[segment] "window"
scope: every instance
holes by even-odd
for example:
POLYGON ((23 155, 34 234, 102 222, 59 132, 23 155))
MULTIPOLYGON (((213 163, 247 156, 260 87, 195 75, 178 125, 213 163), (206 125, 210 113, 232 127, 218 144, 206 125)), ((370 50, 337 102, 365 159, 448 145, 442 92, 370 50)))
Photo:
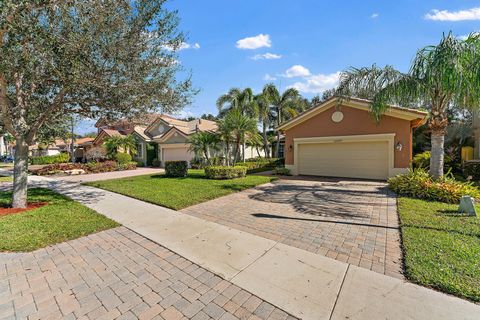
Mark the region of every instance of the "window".
POLYGON ((137 155, 136 153, 137 158, 143 158, 143 143, 139 142, 136 143, 137 155))

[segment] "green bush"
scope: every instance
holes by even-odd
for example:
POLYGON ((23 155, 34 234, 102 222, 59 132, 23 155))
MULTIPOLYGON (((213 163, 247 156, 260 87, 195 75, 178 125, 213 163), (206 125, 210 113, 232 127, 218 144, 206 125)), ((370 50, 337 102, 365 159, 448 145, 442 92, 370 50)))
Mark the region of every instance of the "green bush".
POLYGON ((154 158, 152 161, 152 167, 159 167, 161 166, 161 162, 158 158, 154 158))
POLYGON ((412 160, 412 164, 414 168, 422 168, 428 170, 430 163, 430 159, 431 155, 430 151, 426 151, 415 155, 412 160))
POLYGON ((205 168, 205 174, 207 178, 212 179, 232 179, 236 178, 245 177, 247 173, 247 168, 244 166, 236 166, 232 167, 224 166, 209 166, 205 168))
POLYGON ((135 163, 136 161, 136 166, 139 167, 144 167, 145 165, 145 163, 141 160, 136 160, 135 163))
POLYGON ((461 182, 449 177, 445 176, 439 179, 435 180, 423 169, 417 169, 415 170, 409 170, 407 173, 398 175, 388 180, 389 187, 395 192, 400 195, 415 198, 448 203, 459 203, 461 197, 467 195, 480 200, 480 190, 471 183, 461 182))
POLYGON ((278 167, 274 169, 273 172, 274 175, 281 175, 290 176, 291 174, 290 170, 286 168, 282 167, 278 167))
POLYGON ((463 172, 466 178, 470 177, 474 180, 476 181, 480 180, 480 162, 474 161, 470 162, 466 162, 464 165, 463 170, 463 172))
POLYGON ((165 164, 165 175, 168 177, 185 177, 187 176, 188 168, 188 162, 186 161, 166 161, 165 164))
POLYGON ((60 154, 48 156, 31 157, 30 160, 30 164, 35 165, 55 164, 58 163, 65 163, 70 161, 70 155, 67 153, 60 153, 60 154))
POLYGON ((280 165, 278 159, 253 158, 255 159, 247 159, 246 162, 240 162, 236 163, 236 166, 243 166, 247 168, 247 173, 253 173, 271 170, 280 165))
POLYGON ((127 153, 122 153, 120 152, 116 154, 115 157, 116 160, 119 165, 125 165, 131 162, 132 162, 132 157, 131 155, 127 153))

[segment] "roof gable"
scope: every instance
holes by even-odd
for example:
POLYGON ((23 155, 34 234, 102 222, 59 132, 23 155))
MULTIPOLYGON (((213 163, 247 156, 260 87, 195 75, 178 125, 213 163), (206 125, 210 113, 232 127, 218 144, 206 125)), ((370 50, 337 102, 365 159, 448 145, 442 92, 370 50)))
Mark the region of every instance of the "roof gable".
MULTIPOLYGON (((276 130, 285 130, 294 127, 319 114, 333 107, 345 106, 370 112, 370 107, 371 101, 367 100, 354 98, 342 99, 337 97, 333 97, 318 105, 312 108, 307 110, 296 117, 280 125, 276 130)), ((421 124, 426 120, 427 113, 422 111, 411 109, 403 108, 396 106, 390 105, 388 110, 383 115, 402 119, 408 121, 415 121, 416 125, 421 124)))

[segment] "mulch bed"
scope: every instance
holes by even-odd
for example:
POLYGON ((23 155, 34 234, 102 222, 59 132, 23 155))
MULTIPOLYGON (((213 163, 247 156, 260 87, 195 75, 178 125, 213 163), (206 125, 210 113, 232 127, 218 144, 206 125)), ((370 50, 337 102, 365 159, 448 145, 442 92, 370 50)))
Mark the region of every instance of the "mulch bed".
POLYGON ((29 203, 26 208, 18 208, 4 207, 0 207, 0 216, 5 216, 7 215, 20 213, 39 208, 44 206, 48 204, 47 202, 32 202, 34 203, 29 203))

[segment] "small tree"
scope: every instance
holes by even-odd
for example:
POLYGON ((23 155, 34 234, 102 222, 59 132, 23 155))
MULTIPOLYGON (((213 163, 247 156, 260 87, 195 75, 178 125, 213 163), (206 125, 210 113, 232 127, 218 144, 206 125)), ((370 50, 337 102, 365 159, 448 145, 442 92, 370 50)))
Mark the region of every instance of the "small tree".
POLYGON ((105 138, 104 142, 104 146, 106 150, 106 153, 109 158, 114 159, 120 150, 125 153, 128 153, 133 156, 137 153, 136 147, 136 143, 135 138, 131 135, 127 135, 125 136, 112 136, 105 138))
POLYGON ((240 158, 240 154, 241 146, 245 141, 244 139, 246 136, 255 134, 258 132, 256 119, 251 118, 245 115, 243 115, 239 109, 231 109, 225 116, 223 121, 223 125, 227 128, 231 129, 231 134, 234 137, 235 149, 233 160, 234 165, 240 158))
POLYGON ((194 134, 189 138, 189 142, 190 146, 188 149, 196 154, 202 154, 205 158, 208 165, 210 162, 210 151, 217 151, 220 149, 219 144, 220 141, 218 136, 216 134, 209 132, 198 132, 194 134))
POLYGON ((98 1, 66 0, 36 1, 28 0, 2 0, 0 15, 0 104, 1 120, 7 131, 15 137, 16 144, 12 207, 25 207, 27 196, 27 174, 28 146, 33 144, 40 128, 61 116, 75 114, 96 118, 100 117, 111 118, 137 115, 160 107, 163 112, 175 112, 188 103, 192 93, 190 79, 178 81, 179 66, 176 52, 184 40, 183 34, 177 30, 178 20, 175 12, 171 12, 164 8, 165 0, 108 0, 98 1))

